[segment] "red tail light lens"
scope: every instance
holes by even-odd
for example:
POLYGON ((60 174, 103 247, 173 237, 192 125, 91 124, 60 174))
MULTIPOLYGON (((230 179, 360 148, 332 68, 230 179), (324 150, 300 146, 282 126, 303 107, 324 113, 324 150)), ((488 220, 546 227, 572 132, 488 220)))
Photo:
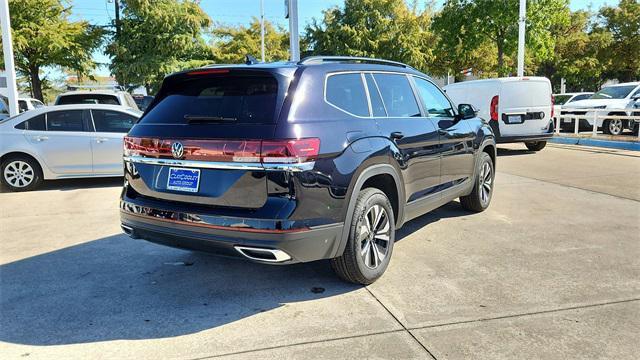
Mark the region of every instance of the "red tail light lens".
POLYGON ((551 117, 552 119, 555 115, 555 111, 554 107, 555 103, 555 99, 553 95, 551 95, 551 117))
POLYGON ((496 121, 498 121, 498 110, 499 100, 499 96, 495 95, 491 100, 490 107, 490 114, 491 120, 496 121))
POLYGON ((299 163, 315 160, 319 154, 320 140, 315 138, 288 140, 263 141, 259 140, 199 140, 183 139, 179 140, 147 138, 124 137, 124 156, 140 156, 156 158, 177 158, 172 151, 172 145, 176 142, 182 144, 182 155, 176 159, 184 160, 227 162, 299 163))
POLYGON ((319 138, 308 138, 304 139, 275 141, 262 141, 261 161, 265 163, 297 163, 311 161, 315 160, 319 154, 320 142, 319 138))

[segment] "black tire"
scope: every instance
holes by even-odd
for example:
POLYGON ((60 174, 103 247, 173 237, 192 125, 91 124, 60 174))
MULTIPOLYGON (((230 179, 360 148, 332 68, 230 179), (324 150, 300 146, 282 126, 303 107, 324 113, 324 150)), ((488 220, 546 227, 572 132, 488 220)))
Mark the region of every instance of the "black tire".
MULTIPOLYGON (((624 129, 624 124, 621 120, 617 119, 612 120, 608 119, 609 120, 604 120, 602 128, 604 133, 610 135, 620 135, 623 133, 624 129), (619 126, 615 126, 613 125, 618 122, 619 122, 619 126)), ((614 115, 616 114, 612 114, 610 115, 614 115)))
POLYGON ((632 131, 633 135, 638 136, 640 136, 640 122, 635 122, 635 126, 634 124, 632 131))
POLYGON ((0 166, 0 181, 4 187, 14 192, 29 191, 33 190, 40 186, 43 180, 43 177, 41 168, 37 161, 30 157, 23 155, 14 155, 3 160, 0 166), (26 167, 21 166, 21 180, 16 180, 15 176, 10 176, 10 173, 14 173, 18 165, 26 164, 26 167))
POLYGON ((483 152, 480 156, 478 163, 478 167, 476 170, 476 175, 474 182, 473 191, 467 196, 460 197, 460 202, 463 207, 464 208, 470 211, 477 212, 481 212, 487 209, 490 203, 492 197, 495 177, 495 168, 492 160, 488 153, 483 152), (488 193, 483 193, 483 188, 487 182, 488 179, 489 189, 488 193), (485 164, 487 164, 490 170, 490 174, 486 177, 485 172, 485 164))
POLYGON ((546 141, 536 141, 534 142, 526 142, 525 145, 530 151, 539 151, 545 148, 545 147, 547 143, 546 141))
POLYGON ((365 188, 358 195, 350 228, 348 240, 344 251, 342 255, 331 260, 331 265, 336 274, 345 281, 365 285, 371 284, 385 272, 391 258, 395 236, 395 224, 392 206, 384 193, 377 188, 365 188), (388 224, 388 240, 386 244, 384 258, 373 268, 366 263, 367 258, 362 255, 366 252, 369 256, 369 260, 379 259, 377 251, 382 248, 384 241, 374 236, 368 236, 362 239, 364 226, 366 228, 369 217, 374 208, 378 209, 382 208, 386 212, 380 217, 381 226, 388 224), (366 243, 370 244, 368 250, 362 251, 366 243), (388 223, 382 223, 384 215, 388 223))

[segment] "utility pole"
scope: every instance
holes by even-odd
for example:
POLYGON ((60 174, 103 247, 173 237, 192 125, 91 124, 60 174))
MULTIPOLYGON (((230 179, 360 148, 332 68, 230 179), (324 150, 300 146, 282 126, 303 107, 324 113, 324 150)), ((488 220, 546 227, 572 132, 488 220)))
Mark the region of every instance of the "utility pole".
POLYGON ((8 0, 0 0, 0 21, 2 29, 2 38, 4 58, 5 68, 7 79, 7 84, 9 112, 10 116, 14 116, 18 114, 18 109, 16 76, 13 52, 9 9, 8 4, 8 0))
POLYGON ((260 18, 261 24, 260 22, 261 28, 261 60, 264 64, 265 60, 265 29, 264 8, 264 0, 260 0, 260 18))
POLYGON ((517 70, 517 76, 521 77, 524 76, 524 66, 525 44, 526 20, 526 0, 520 0, 519 15, 519 28, 518 47, 517 70))
POLYGON ((115 23, 116 33, 116 37, 119 37, 120 33, 120 11, 119 0, 114 0, 115 10, 115 23))
POLYGON ((300 60, 299 42, 298 23, 298 9, 297 0, 285 0, 287 14, 286 18, 290 19, 289 20, 290 44, 290 60, 296 62, 300 60))

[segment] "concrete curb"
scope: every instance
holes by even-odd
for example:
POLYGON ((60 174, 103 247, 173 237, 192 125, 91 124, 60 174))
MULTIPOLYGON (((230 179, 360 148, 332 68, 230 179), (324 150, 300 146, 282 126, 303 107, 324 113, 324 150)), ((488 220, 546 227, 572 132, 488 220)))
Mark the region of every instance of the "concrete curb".
POLYGON ((622 141, 605 140, 589 138, 573 137, 561 137, 555 136, 548 141, 554 143, 575 145, 579 145, 597 147, 612 148, 616 149, 636 151, 640 151, 640 142, 622 141))

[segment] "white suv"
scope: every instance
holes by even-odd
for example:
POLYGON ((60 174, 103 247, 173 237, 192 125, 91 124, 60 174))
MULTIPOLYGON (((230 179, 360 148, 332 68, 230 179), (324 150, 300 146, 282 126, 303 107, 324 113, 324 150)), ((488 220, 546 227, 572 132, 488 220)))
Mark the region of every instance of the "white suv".
MULTIPOLYGON (((579 127, 591 129, 593 126, 593 121, 596 111, 588 111, 591 109, 612 109, 612 111, 604 111, 598 112, 597 126, 602 129, 604 133, 614 135, 621 135, 624 129, 633 129, 636 122, 633 120, 613 119, 611 118, 607 119, 607 115, 615 115, 630 116, 634 113, 632 110, 634 106, 640 99, 640 82, 629 82, 604 87, 593 95, 588 99, 573 102, 562 107, 562 115, 575 115, 579 122, 579 127)), ((574 130, 575 124, 572 119, 563 119, 562 126, 568 130, 574 130)))

